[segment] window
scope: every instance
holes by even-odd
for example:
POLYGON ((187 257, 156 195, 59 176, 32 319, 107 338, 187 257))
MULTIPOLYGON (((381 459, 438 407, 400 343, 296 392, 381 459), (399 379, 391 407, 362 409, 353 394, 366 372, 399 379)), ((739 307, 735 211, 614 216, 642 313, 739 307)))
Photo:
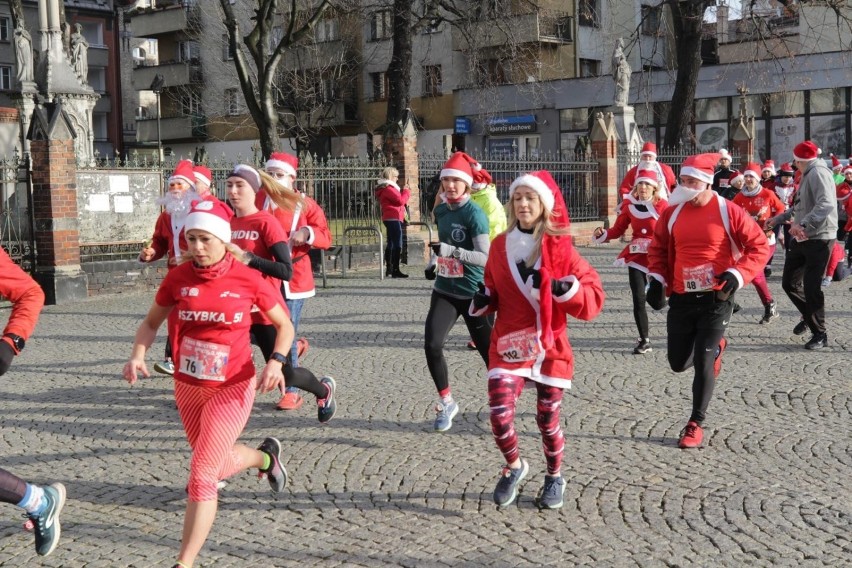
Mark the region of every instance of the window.
POLYGON ((106 72, 105 68, 88 68, 87 82, 96 93, 104 93, 106 90, 106 72))
POLYGON ((653 6, 643 5, 641 8, 641 16, 642 18, 641 27, 643 35, 649 35, 653 36, 660 35, 660 18, 661 6, 653 6))
POLYGON ((228 34, 222 34, 222 61, 229 61, 233 60, 234 56, 233 52, 231 50, 228 34))
POLYGON ((373 13, 371 23, 371 38, 373 41, 391 38, 392 37, 393 23, 393 15, 391 10, 381 10, 373 13))
POLYGON ((389 85, 389 81, 385 72, 370 73, 372 88, 372 97, 373 101, 382 101, 387 100, 389 85))
POLYGON ((423 96, 429 96, 433 97, 442 95, 442 80, 441 65, 434 65, 432 66, 425 66, 422 68, 423 76, 423 96))
POLYGON ((135 111, 135 118, 138 120, 143 120, 149 118, 150 114, 148 108, 143 106, 138 106, 135 111))
POLYGON ((498 59, 487 59, 480 62, 478 66, 478 74, 481 81, 487 84, 507 84, 509 75, 506 70, 505 65, 505 61, 498 59))
POLYGON ((582 59, 582 57, 579 61, 580 66, 579 73, 579 77, 595 77, 600 75, 600 61, 591 59, 582 59))
POLYGON ((316 42, 328 42, 338 40, 338 22, 334 19, 327 19, 318 22, 315 33, 316 42))
POLYGON ((695 100, 695 119, 698 121, 725 121, 728 116, 728 100, 725 96, 720 98, 704 99, 699 99, 695 100))
POLYGON ((108 137, 108 126, 107 115, 104 113, 93 113, 92 118, 92 132, 95 141, 106 141, 108 137))
POLYGON ((103 23, 100 22, 77 21, 81 26, 81 33, 87 41, 92 47, 105 47, 103 35, 103 23))
POLYGON ((195 41, 179 41, 177 47, 177 62, 197 62, 200 57, 200 44, 195 41))
POLYGON ((844 111, 846 107, 845 100, 845 88, 839 88, 820 89, 810 91, 810 113, 834 113, 844 111))
POLYGON ((0 90, 12 90, 12 66, 0 66, 0 90))
POLYGON ((562 131, 573 130, 588 130, 589 124, 588 118, 589 116, 589 112, 587 107, 579 107, 581 108, 565 109, 560 110, 560 128, 562 131))
POLYGON ((0 16, 0 41, 6 42, 10 41, 11 35, 11 18, 4 16, 0 16))
POLYGON ((800 116, 804 114, 804 91, 790 92, 784 92, 774 93, 769 95, 770 112, 773 117, 789 117, 800 116))
POLYGON ((240 114, 239 93, 237 88, 229 88, 224 90, 224 98, 225 114, 228 116, 235 116, 240 114))
POLYGON ((132 56, 134 60, 144 61, 146 58, 146 50, 142 47, 137 47, 132 49, 132 56))
POLYGON ((600 27, 600 11, 598 5, 598 0, 579 0, 578 9, 578 16, 579 26, 600 27))
POLYGON ((181 115, 202 115, 201 99, 198 93, 191 92, 181 94, 178 102, 181 115))

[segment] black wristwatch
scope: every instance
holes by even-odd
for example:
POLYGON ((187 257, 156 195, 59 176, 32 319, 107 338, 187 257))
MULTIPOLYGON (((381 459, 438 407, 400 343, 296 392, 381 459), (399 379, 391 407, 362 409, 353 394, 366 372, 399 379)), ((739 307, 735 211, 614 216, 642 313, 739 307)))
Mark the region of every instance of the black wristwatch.
POLYGON ((278 352, 273 352, 270 357, 270 360, 274 360, 281 363, 283 365, 281 366, 286 365, 287 361, 287 357, 278 352))
POLYGON ((16 351, 19 352, 23 350, 25 346, 25 342, 24 338, 12 333, 8 333, 3 336, 8 337, 11 341, 16 351))

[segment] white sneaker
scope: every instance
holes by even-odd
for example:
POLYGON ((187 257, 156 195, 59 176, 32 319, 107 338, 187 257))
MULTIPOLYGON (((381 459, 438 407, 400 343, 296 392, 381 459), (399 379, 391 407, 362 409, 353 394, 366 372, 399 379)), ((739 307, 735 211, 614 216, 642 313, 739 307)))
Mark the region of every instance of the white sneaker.
POLYGON ((822 280, 821 287, 825 288, 829 287, 832 281, 831 277, 825 276, 822 280))

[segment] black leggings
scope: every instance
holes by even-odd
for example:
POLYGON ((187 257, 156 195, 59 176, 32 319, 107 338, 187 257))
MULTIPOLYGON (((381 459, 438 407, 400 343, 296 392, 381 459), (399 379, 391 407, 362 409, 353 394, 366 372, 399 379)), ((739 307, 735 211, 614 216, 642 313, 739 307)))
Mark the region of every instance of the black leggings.
POLYGON ((629 282, 632 295, 633 305, 633 314, 640 338, 649 339, 649 328, 648 317, 646 309, 646 273, 633 267, 628 267, 629 282))
MULTIPOLYGON (((328 388, 319 381, 311 371, 303 367, 291 367, 290 358, 288 354, 288 363, 283 366, 282 371, 284 375, 286 387, 293 386, 311 393, 320 398, 325 398, 328 393, 328 388)), ((252 324, 250 330, 255 343, 261 349, 265 362, 272 356, 277 333, 274 325, 252 324)))
POLYGON ((667 321, 667 338, 668 358, 671 369, 676 372, 682 372, 694 366, 694 377, 692 386, 693 404, 690 420, 702 424, 715 386, 714 366, 717 349, 732 315, 734 300, 733 295, 726 302, 714 302, 713 292, 701 294, 673 294, 670 299, 667 321))
POLYGON ((461 299, 450 297, 433 290, 431 298, 430 308, 425 324, 425 351, 428 368, 439 393, 449 387, 448 370, 443 351, 444 344, 459 315, 463 317, 471 337, 475 343, 476 348, 487 367, 489 360, 490 338, 492 326, 486 317, 482 316, 476 317, 470 316, 468 312, 472 299, 461 299))
POLYGON ((26 490, 26 482, 5 469, 0 468, 0 501, 16 505, 23 500, 26 490))

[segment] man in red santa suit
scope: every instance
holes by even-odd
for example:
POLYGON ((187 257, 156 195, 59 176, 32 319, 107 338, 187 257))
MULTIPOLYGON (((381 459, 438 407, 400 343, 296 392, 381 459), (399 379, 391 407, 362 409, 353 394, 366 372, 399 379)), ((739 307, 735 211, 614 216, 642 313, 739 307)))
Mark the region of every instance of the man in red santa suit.
POLYGON ((680 182, 671 195, 668 208, 663 212, 655 227, 654 236, 648 250, 649 288, 646 297, 652 308, 659 310, 665 306, 665 296, 669 295, 667 330, 668 361, 672 370, 680 373, 694 366, 692 411, 687 424, 680 433, 678 445, 682 448, 695 448, 702 444, 704 419, 722 363, 722 355, 727 345, 724 333, 732 317, 735 291, 749 283, 765 264, 770 254, 765 233, 742 208, 728 201, 712 190, 714 167, 720 160, 720 153, 692 155, 686 159, 680 171, 680 182))
POLYGON ((651 142, 646 142, 643 146, 640 156, 640 163, 628 170, 619 188, 619 194, 622 198, 626 195, 630 194, 634 188, 637 175, 639 169, 652 170, 656 175, 658 183, 658 193, 661 199, 666 200, 670 192, 676 185, 676 177, 671 167, 666 164, 657 161, 657 149, 655 144, 651 142))
MULTIPOLYGON (((182 160, 177 164, 173 173, 168 179, 168 192, 157 202, 165 208, 156 221, 153 235, 149 243, 144 246, 138 258, 139 262, 150 263, 166 256, 168 271, 176 267, 184 252, 188 250, 183 229, 186 218, 194 202, 202 199, 196 191, 195 178, 192 162, 188 160, 182 160)), ((169 318, 164 359, 154 364, 154 370, 162 374, 173 375, 172 346, 170 340, 174 336, 173 329, 177 322, 176 315, 169 318)))
MULTIPOLYGON (((282 283, 282 290, 296 334, 298 332, 304 301, 316 294, 312 267, 309 255, 311 249, 327 250, 331 245, 331 235, 325 215, 320 205, 302 192, 302 205, 294 211, 277 206, 275 196, 267 195, 264 190, 257 193, 256 205, 259 209, 268 211, 280 222, 288 236, 293 268, 291 279, 282 283)), ((265 171, 282 186, 281 190, 299 193, 296 183, 298 164, 298 156, 283 152, 274 152, 266 162, 265 171)), ((288 387, 277 405, 278 410, 296 410, 302 406, 303 398, 296 387, 288 387)), ((307 350, 309 345, 306 338, 302 337, 293 342, 290 355, 293 368, 299 367, 299 359, 307 350)))

